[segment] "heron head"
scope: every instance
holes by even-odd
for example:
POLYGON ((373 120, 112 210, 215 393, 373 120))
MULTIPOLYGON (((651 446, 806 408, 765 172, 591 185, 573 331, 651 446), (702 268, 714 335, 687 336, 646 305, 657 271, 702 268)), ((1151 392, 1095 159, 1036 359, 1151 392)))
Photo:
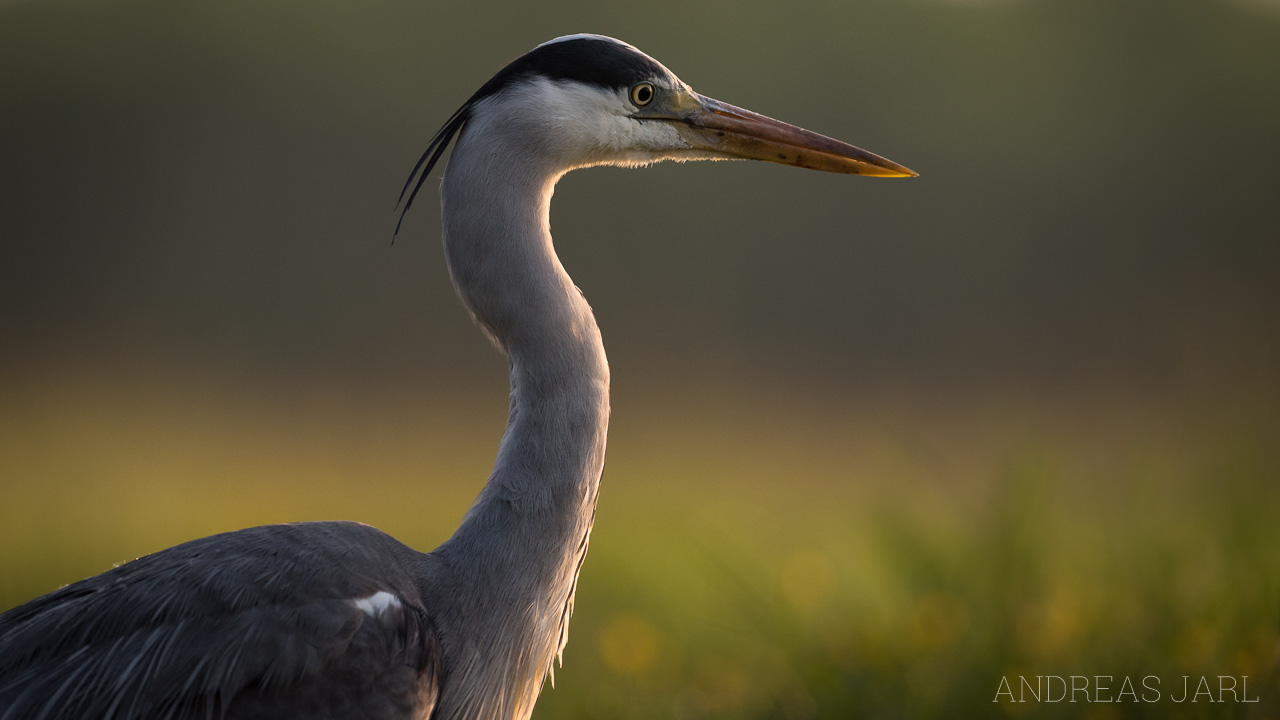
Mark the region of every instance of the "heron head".
POLYGON ((856 147, 699 94, 660 63, 629 44, 605 36, 582 34, 554 39, 515 59, 481 87, 435 136, 405 186, 422 170, 406 210, 430 169, 439 159, 452 138, 460 132, 481 131, 495 153, 533 155, 563 171, 594 165, 638 166, 662 160, 754 159, 825 171, 881 177, 913 177, 916 173, 896 163, 856 147))
POLYGON ((657 61, 627 43, 599 35, 572 35, 546 42, 511 63, 488 84, 489 94, 479 102, 474 115, 488 114, 522 136, 522 145, 535 147, 562 160, 567 168, 601 164, 636 165, 667 159, 754 159, 836 172, 886 177, 915 176, 914 172, 888 160, 833 139, 700 95, 657 61))

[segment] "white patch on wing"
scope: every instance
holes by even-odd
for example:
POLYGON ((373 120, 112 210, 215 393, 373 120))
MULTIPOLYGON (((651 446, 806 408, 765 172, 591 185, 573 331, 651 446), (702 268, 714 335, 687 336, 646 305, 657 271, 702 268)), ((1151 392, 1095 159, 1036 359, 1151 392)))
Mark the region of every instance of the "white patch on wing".
POLYGON ((399 607, 401 604, 400 600, 394 595, 386 591, 380 591, 370 596, 353 600, 356 607, 372 617, 377 617, 392 607, 399 607))

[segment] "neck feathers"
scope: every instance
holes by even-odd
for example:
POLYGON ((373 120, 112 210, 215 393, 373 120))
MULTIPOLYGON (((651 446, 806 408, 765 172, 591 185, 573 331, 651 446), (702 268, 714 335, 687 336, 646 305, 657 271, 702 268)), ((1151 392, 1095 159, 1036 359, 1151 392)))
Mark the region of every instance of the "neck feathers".
POLYGON ((558 261, 549 235, 549 206, 554 184, 566 169, 507 152, 519 143, 504 143, 501 128, 478 124, 465 128, 455 147, 442 188, 445 249, 451 276, 464 305, 509 360, 511 389, 509 419, 492 475, 454 536, 436 552, 455 572, 461 611, 476 634, 446 642, 447 680, 440 718, 527 718, 555 657, 564 649, 578 571, 585 556, 604 459, 608 414, 608 367, 593 312, 558 261))

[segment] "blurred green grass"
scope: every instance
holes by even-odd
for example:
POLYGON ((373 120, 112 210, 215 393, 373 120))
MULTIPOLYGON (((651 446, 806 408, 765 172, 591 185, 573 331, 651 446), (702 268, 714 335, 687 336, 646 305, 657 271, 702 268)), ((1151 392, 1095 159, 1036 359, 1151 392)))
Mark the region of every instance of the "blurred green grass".
MULTIPOLYGON (((538 718, 1125 717, 1274 717, 1278 610, 1280 606, 1279 452, 1257 419, 1060 404, 1051 409, 977 402, 921 407, 866 398, 676 392, 636 394, 624 389, 616 399, 609 463, 564 665, 536 711, 538 718), (1001 677, 1039 675, 1161 676, 1169 693, 1180 675, 1248 675, 1263 704, 992 704, 1001 677)), ((344 518, 369 522, 424 550, 447 538, 486 474, 504 420, 501 390, 369 397, 348 389, 284 391, 138 374, 48 372, 8 391, 0 410, 0 606, 7 607, 120 562, 197 536, 267 522, 344 518)))

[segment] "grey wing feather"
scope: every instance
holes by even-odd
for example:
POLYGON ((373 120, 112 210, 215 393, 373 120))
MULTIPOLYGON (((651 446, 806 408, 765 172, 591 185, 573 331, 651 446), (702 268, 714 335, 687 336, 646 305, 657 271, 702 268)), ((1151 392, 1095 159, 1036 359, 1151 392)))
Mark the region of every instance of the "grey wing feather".
POLYGON ((227 718, 428 718, 438 697, 442 664, 438 640, 405 560, 414 553, 378 530, 354 523, 305 523, 262 527, 197 540, 140 559, 66 587, 0 615, 0 720, 65 720, 96 717, 103 720, 227 718), (396 599, 371 611, 357 606, 353 600, 385 592, 396 599))

